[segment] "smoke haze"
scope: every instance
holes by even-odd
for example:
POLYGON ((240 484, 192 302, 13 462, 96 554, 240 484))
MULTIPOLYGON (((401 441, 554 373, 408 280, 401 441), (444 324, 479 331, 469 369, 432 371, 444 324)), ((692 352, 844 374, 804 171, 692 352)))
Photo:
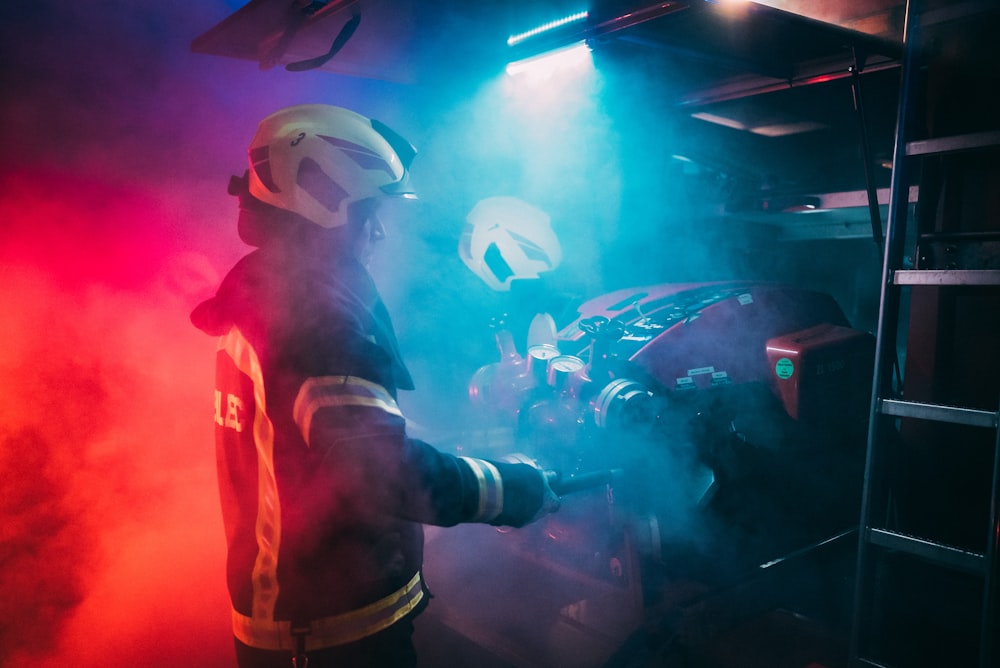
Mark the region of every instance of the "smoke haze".
POLYGON ((3 482, 0 538, 0 666, 232 665, 232 652, 224 574, 224 548, 212 451, 211 404, 213 342, 189 325, 191 305, 213 291, 226 265, 242 252, 232 233, 232 210, 224 191, 227 174, 240 167, 241 146, 255 121, 233 115, 242 100, 215 87, 226 69, 193 59, 187 46, 192 36, 226 14, 226 6, 207 7, 184 16, 155 3, 44 3, 10 3, 2 9, 4 166, 0 167, 0 293, 3 322, 0 350, 0 478, 3 482))
POLYGON ((0 170, 0 585, 0 666, 99 666, 111 663, 152 667, 231 665, 233 656, 212 434, 214 340, 191 327, 187 314, 212 293, 229 267, 248 250, 235 235, 235 201, 225 193, 228 177, 245 169, 245 148, 260 118, 284 106, 306 102, 339 104, 379 118, 419 147, 413 176, 422 200, 390 209, 389 237, 372 270, 397 327, 403 353, 415 376, 417 392, 402 398, 405 411, 433 435, 451 436, 468 380, 478 366, 498 359, 488 322, 512 307, 507 296, 491 292, 458 258, 457 245, 465 215, 479 199, 496 195, 519 196, 549 213, 565 254, 558 287, 581 297, 644 282, 752 278, 746 256, 726 256, 682 229, 705 202, 665 177, 671 151, 648 149, 657 111, 646 86, 605 80, 597 74, 570 92, 549 90, 562 101, 528 110, 516 94, 494 81, 456 79, 445 90, 413 91, 394 84, 313 72, 260 71, 256 64, 190 53, 191 40, 233 12, 232 2, 167 3, 157 0, 62 2, 6 3, 0 12, 3 161, 0 170))
POLYGON ((204 395, 212 380, 201 360, 212 350, 185 322, 189 299, 218 278, 208 261, 157 232, 170 226, 170 216, 153 194, 128 184, 115 188, 59 172, 24 172, 3 178, 2 309, 5 315, 0 367, 3 379, 2 437, 4 609, 0 657, 6 665, 103 665, 113 656, 138 665, 182 665, 192 658, 192 633, 202 647, 220 649, 219 633, 225 639, 220 536, 208 421, 192 418, 206 412, 204 395), (162 631, 188 619, 192 630, 177 637, 162 631), (58 197, 53 198, 52 180, 59 179, 58 197), (161 659, 149 660, 153 647, 161 659))

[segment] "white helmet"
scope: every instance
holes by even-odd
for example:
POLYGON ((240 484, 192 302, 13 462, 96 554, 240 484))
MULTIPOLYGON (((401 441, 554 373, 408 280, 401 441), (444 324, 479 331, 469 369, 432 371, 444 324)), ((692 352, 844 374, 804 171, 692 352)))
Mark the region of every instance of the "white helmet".
POLYGON ((408 168, 416 152, 415 148, 385 125, 344 108, 319 104, 307 104, 285 108, 262 120, 249 147, 249 191, 256 198, 275 207, 293 212, 324 228, 338 227, 347 223, 347 207, 353 202, 382 195, 412 196, 408 181, 408 168))
POLYGON ((562 253, 558 239, 551 228, 549 215, 518 198, 497 196, 481 200, 468 214, 459 245, 459 254, 465 264, 494 290, 509 291, 512 280, 536 278, 543 272, 555 269, 561 263, 562 253))

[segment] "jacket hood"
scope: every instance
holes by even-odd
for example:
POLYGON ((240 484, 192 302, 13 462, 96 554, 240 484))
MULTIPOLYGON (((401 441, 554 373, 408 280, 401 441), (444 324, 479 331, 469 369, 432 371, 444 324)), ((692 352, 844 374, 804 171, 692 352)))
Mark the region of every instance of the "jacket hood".
POLYGON ((236 322, 239 311, 251 304, 253 299, 250 287, 258 282, 252 276, 260 274, 262 260, 258 250, 241 259, 224 278, 215 296, 199 304, 190 315, 191 322, 195 327, 212 336, 220 336, 226 333, 236 322))
POLYGON ((223 336, 234 325, 255 327, 266 317, 302 317, 312 303, 320 307, 333 308, 365 323, 367 332, 388 354, 392 362, 395 384, 398 389, 413 389, 412 379, 401 357, 392 323, 372 278, 364 267, 354 259, 345 257, 323 262, 296 257, 293 262, 274 249, 257 249, 240 260, 224 278, 215 296, 201 303, 192 311, 190 318, 193 325, 210 336, 223 336))

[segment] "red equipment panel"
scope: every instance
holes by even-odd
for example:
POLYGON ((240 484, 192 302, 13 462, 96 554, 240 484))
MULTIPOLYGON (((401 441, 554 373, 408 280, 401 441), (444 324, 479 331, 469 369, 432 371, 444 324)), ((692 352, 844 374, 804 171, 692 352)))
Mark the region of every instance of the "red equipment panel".
POLYGON ((618 320, 626 326, 626 335, 614 345, 614 352, 621 358, 630 360, 668 390, 687 390, 728 383, 771 382, 773 371, 766 354, 766 343, 773 338, 820 324, 828 324, 846 328, 849 322, 835 301, 830 295, 781 285, 740 282, 697 284, 661 285, 618 291, 587 302, 580 309, 581 318, 559 333, 562 340, 578 341, 583 337, 577 326, 581 321, 597 316, 618 320))
POLYGON ((771 370, 770 381, 790 416, 796 419, 820 422, 855 422, 864 420, 869 408, 874 352, 874 337, 867 333, 845 327, 826 323, 770 339, 766 347, 768 360, 771 370))

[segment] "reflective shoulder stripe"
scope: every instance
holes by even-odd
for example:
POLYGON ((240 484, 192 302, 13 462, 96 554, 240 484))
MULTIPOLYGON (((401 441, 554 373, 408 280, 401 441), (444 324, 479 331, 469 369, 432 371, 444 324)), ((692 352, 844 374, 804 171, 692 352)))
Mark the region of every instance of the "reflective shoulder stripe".
MULTIPOLYGON (((342 614, 310 621, 306 638, 306 650, 311 651, 353 642, 382 631, 400 620, 420 603, 424 596, 419 571, 405 586, 385 597, 365 607, 342 614)), ((258 619, 252 619, 234 610, 232 614, 234 636, 245 644, 257 648, 271 650, 291 650, 295 648, 295 640, 292 636, 290 622, 258 619)))
POLYGON ((293 406, 293 417, 308 445, 312 419, 320 408, 339 406, 359 406, 375 408, 396 416, 403 417, 399 408, 392 396, 380 385, 357 377, 340 375, 308 378, 300 388, 293 406))
POLYGON ((503 511, 503 487, 501 475, 494 465, 484 460, 465 457, 458 457, 471 468, 477 480, 479 488, 479 498, 477 515, 470 521, 479 522, 488 522, 496 518, 503 511))

